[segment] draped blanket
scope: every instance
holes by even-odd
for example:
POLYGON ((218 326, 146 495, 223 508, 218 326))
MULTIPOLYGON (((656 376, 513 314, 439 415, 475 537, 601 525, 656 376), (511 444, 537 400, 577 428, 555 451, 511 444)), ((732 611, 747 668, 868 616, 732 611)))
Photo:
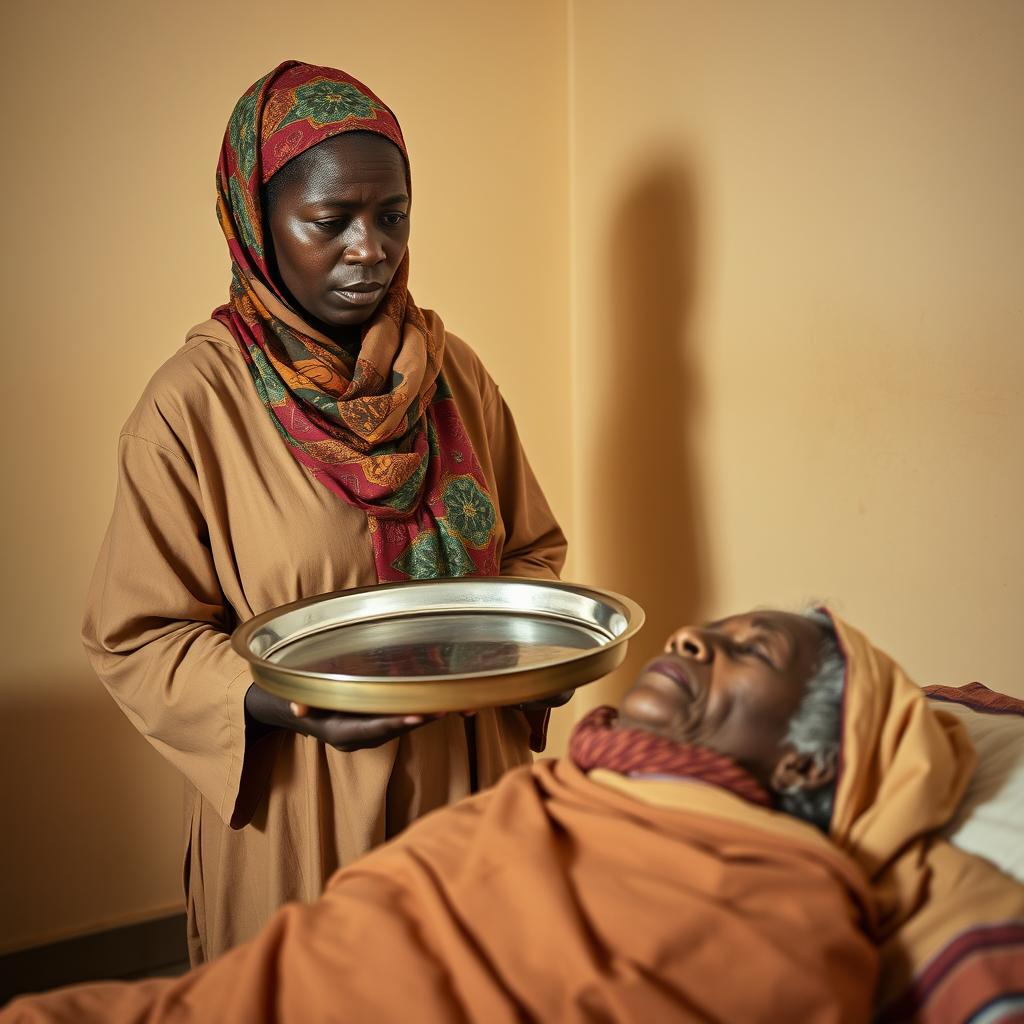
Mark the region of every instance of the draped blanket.
POLYGON ((525 1021, 577 1024, 601 1022, 773 1022, 865 1022, 869 1017, 877 954, 864 934, 867 893, 856 868, 814 829, 715 787, 678 781, 643 782, 616 775, 616 786, 596 783, 565 759, 513 770, 489 791, 422 819, 393 842, 334 875, 319 902, 282 909, 258 938, 183 978, 72 989, 20 1005, 23 1020, 128 1021, 308 1022, 312 1021, 519 1024, 525 1021))
POLYGON ((693 762, 666 763, 663 750, 645 750, 638 766, 629 759, 637 752, 574 739, 581 763, 594 763, 588 775, 568 759, 513 769, 490 790, 423 818, 390 843, 335 874, 317 903, 282 908, 257 939, 182 978, 80 987, 13 1004, 0 1021, 381 1021, 585 1024, 592 1021, 723 1022, 1006 1022, 1020 1020, 1024 987, 1024 889, 992 866, 935 837, 958 805, 975 759, 962 728, 857 631, 835 619, 847 665, 841 769, 830 836, 708 781, 630 776, 612 768, 691 771, 693 762))

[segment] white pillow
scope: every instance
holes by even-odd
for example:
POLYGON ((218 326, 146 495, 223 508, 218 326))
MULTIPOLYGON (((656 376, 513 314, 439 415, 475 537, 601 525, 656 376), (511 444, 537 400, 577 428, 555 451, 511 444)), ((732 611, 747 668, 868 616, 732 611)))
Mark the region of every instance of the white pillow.
MULTIPOLYGON (((948 699, 934 701, 944 710, 957 716, 967 729, 978 754, 977 767, 957 813, 943 831, 943 835, 959 848, 988 860, 1024 884, 1024 715, 1008 712, 998 713, 976 710, 948 699)), ((942 688, 943 695, 956 694, 955 690, 942 688)), ((988 691, 993 697, 1000 696, 988 691)))

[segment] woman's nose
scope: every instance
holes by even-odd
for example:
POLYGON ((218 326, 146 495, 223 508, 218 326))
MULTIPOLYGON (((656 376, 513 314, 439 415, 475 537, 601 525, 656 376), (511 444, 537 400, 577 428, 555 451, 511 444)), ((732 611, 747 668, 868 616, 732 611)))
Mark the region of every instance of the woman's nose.
POLYGON ((346 264, 372 266, 385 261, 386 255, 380 235, 372 225, 364 224, 354 221, 351 226, 345 241, 344 260, 346 264))
POLYGON ((702 630, 697 627, 687 626, 678 630, 671 635, 666 643, 665 650, 685 657, 689 657, 699 661, 707 661, 711 659, 712 653, 712 646, 702 630))

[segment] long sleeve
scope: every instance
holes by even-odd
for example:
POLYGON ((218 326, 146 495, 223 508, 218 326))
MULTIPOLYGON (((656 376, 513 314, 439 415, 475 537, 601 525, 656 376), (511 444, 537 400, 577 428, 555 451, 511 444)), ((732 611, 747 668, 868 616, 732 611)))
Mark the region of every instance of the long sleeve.
MULTIPOLYGON (((120 442, 117 499, 88 600, 83 636, 93 667, 134 726, 185 776, 193 793, 188 836, 188 906, 195 937, 191 954, 198 963, 253 936, 283 901, 314 899, 330 872, 377 845, 417 815, 458 797, 467 788, 464 747, 442 723, 427 726, 399 743, 345 754, 298 734, 279 729, 254 742, 245 732, 244 697, 252 676, 230 645, 229 632, 252 615, 317 594, 371 585, 377 580, 366 515, 316 481, 289 451, 255 390, 238 344, 213 321, 193 329, 184 347, 159 369, 129 418, 120 442)), ((509 551, 538 561, 520 571, 551 577, 560 565, 562 539, 543 503, 540 519, 533 511, 536 485, 524 462, 487 374, 463 345, 452 375, 472 438, 511 538, 509 551)), ((478 778, 490 781, 526 756, 527 731, 522 712, 509 709, 480 717, 494 720, 494 730, 478 736, 478 778)))
POLYGON ((112 516, 91 585, 82 637, 95 671, 130 720, 164 756, 184 774, 227 822, 237 828, 248 820, 269 767, 275 737, 260 740, 247 755, 243 698, 252 680, 246 662, 231 649, 229 634, 233 615, 223 596, 209 545, 197 476, 186 451, 126 433, 120 438, 118 491, 112 516))

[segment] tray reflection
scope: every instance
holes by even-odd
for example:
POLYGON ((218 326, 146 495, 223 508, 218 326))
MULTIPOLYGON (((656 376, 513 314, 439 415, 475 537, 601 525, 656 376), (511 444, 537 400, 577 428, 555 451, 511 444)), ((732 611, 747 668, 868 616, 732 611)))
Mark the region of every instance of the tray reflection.
POLYGON ((284 645, 270 656, 269 661, 298 671, 337 674, 377 680, 392 677, 439 677, 480 674, 511 668, 531 669, 560 663, 569 654, 602 646, 608 639, 601 633, 580 623, 524 615, 489 612, 397 617, 381 620, 339 625, 284 645))

